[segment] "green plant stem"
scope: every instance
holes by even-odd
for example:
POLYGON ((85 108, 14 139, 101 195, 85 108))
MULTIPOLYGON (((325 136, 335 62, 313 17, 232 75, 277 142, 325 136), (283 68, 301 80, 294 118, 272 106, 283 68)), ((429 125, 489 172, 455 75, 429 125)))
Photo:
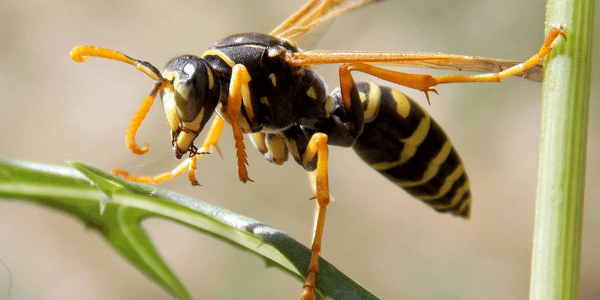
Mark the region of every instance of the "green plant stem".
POLYGON ((531 279, 530 299, 578 299, 579 285, 584 188, 585 182, 591 66, 591 52, 595 1, 579 0, 549 0, 547 7, 547 24, 563 24, 568 38, 566 43, 561 41, 547 61, 543 92, 542 116, 534 238, 531 279))

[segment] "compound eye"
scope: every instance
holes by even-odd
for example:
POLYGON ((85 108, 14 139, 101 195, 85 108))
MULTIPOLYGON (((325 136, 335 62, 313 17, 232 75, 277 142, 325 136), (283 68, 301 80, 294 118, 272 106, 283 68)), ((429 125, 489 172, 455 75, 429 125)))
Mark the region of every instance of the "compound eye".
POLYGON ((178 71, 180 79, 174 82, 174 88, 180 96, 182 101, 178 101, 178 107, 180 111, 180 117, 185 121, 189 121, 194 118, 200 112, 201 106, 206 95, 206 82, 204 79, 206 76, 206 69, 198 68, 194 61, 190 61, 183 66, 181 70, 178 71))

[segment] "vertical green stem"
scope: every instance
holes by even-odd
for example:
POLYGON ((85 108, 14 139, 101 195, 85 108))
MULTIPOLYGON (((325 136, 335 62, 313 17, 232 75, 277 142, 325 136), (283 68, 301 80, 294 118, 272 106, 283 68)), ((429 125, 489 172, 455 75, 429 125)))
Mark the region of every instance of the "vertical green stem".
POLYGON ((582 224, 587 145, 587 133, 590 89, 591 57, 595 0, 548 0, 547 9, 547 24, 565 24, 568 39, 566 43, 561 41, 547 61, 543 92, 542 116, 534 238, 531 279, 530 299, 578 299, 579 285, 582 224))

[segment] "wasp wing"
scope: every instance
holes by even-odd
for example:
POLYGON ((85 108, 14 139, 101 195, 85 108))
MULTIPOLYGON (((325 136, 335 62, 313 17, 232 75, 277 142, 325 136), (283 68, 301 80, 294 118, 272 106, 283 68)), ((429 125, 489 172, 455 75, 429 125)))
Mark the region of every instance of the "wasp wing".
MULTIPOLYGON (((376 65, 391 65, 396 66, 440 69, 481 72, 488 72, 493 73, 502 71, 521 63, 517 61, 483 58, 485 57, 467 56, 438 53, 416 52, 374 52, 312 50, 293 53, 288 54, 287 61, 294 65, 303 66, 326 64, 361 63, 366 63, 376 65)), ((538 64, 517 75, 524 78, 534 81, 542 81, 543 77, 543 66, 538 64)))
POLYGON ((321 23, 331 20, 338 16, 350 11, 375 2, 382 2, 385 0, 311 0, 303 7, 276 28, 269 34, 271 35, 287 39, 292 41, 296 41, 302 35, 306 33, 321 23))

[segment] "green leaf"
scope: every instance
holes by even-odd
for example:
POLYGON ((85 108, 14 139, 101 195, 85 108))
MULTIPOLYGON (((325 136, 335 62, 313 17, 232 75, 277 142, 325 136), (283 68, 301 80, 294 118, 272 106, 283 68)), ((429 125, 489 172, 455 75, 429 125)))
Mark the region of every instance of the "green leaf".
MULTIPOLYGON (((268 265, 276 267, 303 281, 307 270, 311 254, 310 250, 284 233, 257 221, 208 204, 184 195, 150 186, 142 185, 126 181, 85 163, 77 161, 69 162, 75 169, 0 158, 0 197, 9 198, 33 202, 67 213, 83 221, 87 227, 97 230, 111 246, 141 271, 176 297, 182 299, 193 299, 183 285, 162 259, 140 225, 141 221, 149 217, 163 218, 188 226, 248 252, 253 253, 265 260, 268 265)), ((378 299, 373 295, 321 258, 320 263, 320 271, 317 282, 317 292, 323 299, 378 299)))

